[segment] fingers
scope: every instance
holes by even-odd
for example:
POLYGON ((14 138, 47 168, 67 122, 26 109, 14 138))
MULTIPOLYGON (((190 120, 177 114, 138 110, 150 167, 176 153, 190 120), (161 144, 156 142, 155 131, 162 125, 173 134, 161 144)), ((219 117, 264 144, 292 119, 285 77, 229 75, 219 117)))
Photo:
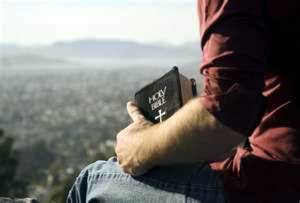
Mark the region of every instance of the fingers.
POLYGON ((137 106, 132 102, 128 102, 127 105, 127 110, 129 115, 133 121, 134 122, 139 122, 147 120, 145 118, 137 106))

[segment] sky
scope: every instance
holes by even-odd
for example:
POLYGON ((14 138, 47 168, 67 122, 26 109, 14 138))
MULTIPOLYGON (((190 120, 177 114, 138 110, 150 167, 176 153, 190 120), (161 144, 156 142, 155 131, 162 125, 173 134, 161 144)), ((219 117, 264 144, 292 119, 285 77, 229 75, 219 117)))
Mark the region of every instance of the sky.
POLYGON ((181 44, 199 40, 196 4, 196 0, 0 0, 0 43, 11 43, 25 45, 48 44, 60 41, 71 41, 81 39, 111 39, 128 40, 146 43, 160 43, 181 44))

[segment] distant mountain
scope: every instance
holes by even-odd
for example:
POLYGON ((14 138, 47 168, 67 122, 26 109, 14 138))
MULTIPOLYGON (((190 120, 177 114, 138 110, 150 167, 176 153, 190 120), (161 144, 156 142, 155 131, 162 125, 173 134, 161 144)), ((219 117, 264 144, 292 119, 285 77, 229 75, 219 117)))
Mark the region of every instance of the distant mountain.
POLYGON ((112 58, 117 57, 132 58, 141 57, 145 58, 160 57, 162 58, 167 57, 188 56, 188 57, 198 55, 198 49, 197 45, 193 46, 172 46, 153 44, 145 44, 134 42, 127 41, 109 40, 79 40, 81 41, 65 42, 60 42, 56 43, 52 46, 43 50, 47 51, 51 51, 54 55, 54 53, 58 53, 61 55, 75 56, 94 57, 106 58, 107 57, 112 58))
POLYGON ((187 57, 195 56, 199 56, 199 47, 198 43, 191 43, 180 46, 165 45, 153 44, 146 44, 129 41, 111 40, 79 40, 75 41, 63 42, 58 42, 51 45, 43 46, 33 46, 27 47, 8 44, 0 44, 0 53, 2 52, 5 54, 22 53, 31 53, 47 55, 62 57, 92 57, 102 58, 127 57, 133 57, 131 58, 140 57, 166 57, 189 56, 187 57))
POLYGON ((179 46, 160 44, 145 44, 131 41, 109 40, 76 40, 78 41, 58 42, 50 45, 32 46, 21 46, 10 44, 0 44, 0 66, 8 65, 31 64, 57 64, 74 62, 77 64, 95 65, 100 67, 117 66, 119 65, 128 66, 144 64, 158 64, 162 66, 172 64, 180 64, 180 61, 186 61, 191 62, 198 61, 200 49, 199 43, 190 43, 179 46))

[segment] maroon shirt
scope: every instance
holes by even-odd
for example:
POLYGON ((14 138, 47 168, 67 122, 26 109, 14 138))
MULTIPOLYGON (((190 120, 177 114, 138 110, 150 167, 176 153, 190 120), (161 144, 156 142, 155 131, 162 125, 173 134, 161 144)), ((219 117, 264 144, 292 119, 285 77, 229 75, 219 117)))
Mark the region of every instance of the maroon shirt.
POLYGON ((300 23, 297 22, 300 16, 296 18, 300 8, 296 0, 287 0, 283 2, 278 0, 198 0, 198 7, 200 19, 201 43, 203 51, 203 61, 201 67, 201 71, 204 76, 204 90, 201 100, 202 104, 223 124, 249 137, 250 144, 246 147, 239 147, 232 156, 221 162, 212 163, 211 167, 224 173, 225 190, 229 193, 230 202, 245 203, 273 203, 280 202, 291 203, 300 201, 300 108, 297 91, 295 87, 297 73, 293 64, 297 59, 300 48, 300 32, 296 29, 300 28, 300 23))

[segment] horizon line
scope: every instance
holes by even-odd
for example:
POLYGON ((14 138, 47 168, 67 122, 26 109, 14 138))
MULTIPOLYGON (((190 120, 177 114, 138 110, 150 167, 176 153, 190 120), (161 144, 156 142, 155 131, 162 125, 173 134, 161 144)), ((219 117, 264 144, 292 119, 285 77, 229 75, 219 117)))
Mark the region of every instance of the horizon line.
POLYGON ((0 45, 3 46, 3 45, 8 46, 30 47, 33 46, 52 46, 56 44, 63 43, 73 43, 77 42, 98 41, 106 41, 125 42, 134 43, 138 44, 151 45, 173 46, 181 46, 189 44, 200 43, 200 40, 188 40, 184 42, 175 43, 164 41, 146 41, 129 39, 111 38, 76 38, 78 39, 59 40, 51 42, 47 42, 43 43, 42 42, 32 43, 30 43, 10 42, 0 41, 0 45))

